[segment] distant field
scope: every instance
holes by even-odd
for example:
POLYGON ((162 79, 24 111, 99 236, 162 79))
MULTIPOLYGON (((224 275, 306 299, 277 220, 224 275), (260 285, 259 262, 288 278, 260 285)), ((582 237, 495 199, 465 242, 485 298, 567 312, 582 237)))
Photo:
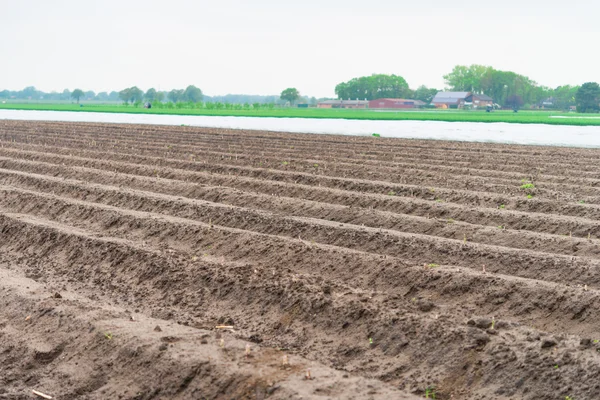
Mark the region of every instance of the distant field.
POLYGON ((220 116, 269 117, 285 118, 319 118, 369 120, 420 120, 458 122, 486 122, 529 123, 563 125, 600 125, 600 116, 596 114, 588 114, 566 113, 558 111, 521 111, 517 113, 510 111, 497 111, 490 113, 479 111, 433 110, 424 110, 414 111, 410 110, 394 111, 371 110, 323 109, 309 108, 311 109, 284 108, 249 110, 228 110, 179 108, 153 108, 149 110, 130 106, 86 103, 82 106, 75 104, 45 103, 8 103, 0 105, 1 109, 64 111, 75 111, 117 113, 189 115, 220 116))

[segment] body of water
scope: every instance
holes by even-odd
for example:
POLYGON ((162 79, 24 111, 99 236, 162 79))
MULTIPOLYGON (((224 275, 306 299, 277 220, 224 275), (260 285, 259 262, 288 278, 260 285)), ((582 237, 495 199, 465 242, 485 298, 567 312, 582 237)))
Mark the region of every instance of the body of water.
POLYGON ((203 127, 260 130, 302 133, 350 135, 369 136, 376 132, 383 137, 505 143, 518 144, 587 147, 600 147, 600 126, 566 126, 534 124, 485 123, 463 122, 416 121, 351 120, 341 119, 275 118, 167 115, 149 114, 129 114, 81 112, 12 110, 0 110, 0 119, 23 120, 146 124, 167 125, 186 125, 203 127))

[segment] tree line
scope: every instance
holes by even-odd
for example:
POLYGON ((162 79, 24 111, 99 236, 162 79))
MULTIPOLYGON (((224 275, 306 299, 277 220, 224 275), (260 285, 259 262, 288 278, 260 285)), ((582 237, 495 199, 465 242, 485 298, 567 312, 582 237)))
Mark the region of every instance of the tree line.
POLYGON ((485 94, 493 98, 496 103, 511 107, 519 107, 523 105, 536 105, 560 109, 568 109, 576 104, 576 94, 580 87, 567 85, 550 88, 539 84, 528 77, 511 71, 502 71, 489 66, 477 65, 466 66, 458 65, 452 71, 444 76, 447 86, 451 89, 457 91, 467 91, 479 94, 485 94))
MULTIPOLYGON (((446 90, 488 95, 493 98, 494 102, 504 107, 519 108, 524 105, 532 107, 549 108, 567 110, 572 106, 576 106, 582 112, 598 112, 598 104, 600 100, 600 90, 596 90, 598 84, 593 82, 578 86, 565 85, 552 88, 540 85, 528 77, 511 71, 496 70, 492 67, 479 65, 464 66, 460 65, 454 67, 452 71, 444 76, 446 90)), ((420 100, 429 104, 439 89, 421 86, 414 90, 410 89, 408 84, 403 77, 395 75, 372 74, 374 75, 354 78, 349 81, 338 84, 334 89, 338 99, 358 99, 371 100, 381 98, 403 98, 420 100)))
MULTIPOLYGON (((539 84, 528 77, 511 71, 496 70, 492 67, 474 64, 470 66, 457 65, 452 71, 443 76, 446 84, 446 90, 485 94, 493 98, 494 102, 504 107, 519 108, 523 106, 566 110, 575 105, 580 112, 600 112, 600 86, 593 82, 578 86, 565 85, 551 88, 539 84)), ((210 97, 204 95, 201 89, 192 84, 183 89, 173 89, 169 91, 162 91, 151 88, 145 92, 136 86, 117 91, 95 93, 79 89, 45 93, 31 86, 19 91, 0 90, 0 99, 12 99, 76 101, 87 100, 114 102, 122 101, 127 104, 138 104, 145 101, 161 106, 165 103, 167 107, 181 103, 194 104, 203 102, 222 105, 224 109, 229 104, 253 105, 268 104, 280 105, 302 103, 314 105, 319 101, 314 97, 302 96, 296 88, 287 88, 278 96, 231 95, 210 97)), ((375 74, 368 76, 359 77, 337 84, 334 91, 338 99, 352 99, 371 100, 381 98, 402 98, 421 100, 428 105, 439 90, 435 88, 429 88, 423 85, 413 90, 402 76, 396 75, 375 74)))
MULTIPOLYGON (((145 91, 135 86, 118 91, 104 92, 97 93, 90 90, 75 89, 73 90, 65 89, 61 92, 43 92, 31 86, 19 91, 0 90, 0 99, 28 100, 35 101, 73 101, 78 102, 83 101, 124 102, 136 104, 144 101, 162 103, 196 103, 203 102, 216 104, 222 104, 223 109, 228 104, 244 106, 245 103, 251 105, 258 104, 265 105, 269 104, 282 105, 287 102, 278 95, 260 95, 230 94, 218 96, 208 96, 203 94, 201 90, 194 85, 190 85, 184 89, 175 89, 168 91, 162 91, 151 88, 145 91)), ((318 101, 316 97, 299 96, 297 100, 304 103, 316 105, 318 101)))
POLYGON ((175 103, 180 102, 189 102, 196 103, 202 101, 204 97, 202 90, 192 84, 183 89, 173 89, 168 92, 162 91, 158 91, 154 88, 150 88, 145 92, 135 86, 121 90, 118 94, 120 99, 125 103, 131 103, 133 104, 145 101, 152 103, 157 102, 162 102, 166 99, 171 102, 175 103))
POLYGON ((119 92, 115 91, 107 92, 101 92, 97 93, 90 90, 85 91, 80 89, 71 90, 65 89, 61 92, 54 91, 50 92, 44 92, 35 88, 34 86, 30 86, 18 91, 2 90, 0 92, 0 99, 38 100, 57 101, 70 101, 74 99, 78 96, 81 99, 101 101, 119 101, 119 92))

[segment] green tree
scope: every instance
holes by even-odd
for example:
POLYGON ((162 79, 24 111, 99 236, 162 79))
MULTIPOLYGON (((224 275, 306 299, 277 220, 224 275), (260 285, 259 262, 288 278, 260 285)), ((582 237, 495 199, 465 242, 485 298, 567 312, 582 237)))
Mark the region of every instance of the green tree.
POLYGON ((433 97, 438 93, 438 90, 433 88, 427 88, 427 87, 423 85, 416 89, 414 93, 414 99, 423 101, 424 102, 428 104, 432 101, 433 97))
POLYGON ((410 97, 412 93, 406 81, 403 77, 395 75, 373 74, 374 75, 354 78, 347 82, 342 82, 335 87, 335 92, 339 99, 364 99, 371 100, 381 98, 401 98, 410 97))
POLYGON ((119 92, 119 98, 125 102, 126 103, 130 102, 133 103, 139 102, 143 99, 143 95, 144 95, 143 91, 136 86, 134 86, 123 90, 119 92))
POLYGON ((203 94, 200 89, 193 85, 189 85, 185 90, 183 93, 183 99, 181 100, 195 103, 203 100, 203 94))
POLYGON ((183 101, 184 90, 182 89, 174 89, 170 91, 167 96, 168 98, 171 102, 176 103, 180 101, 183 101))
POLYGON ((111 91, 109 94, 109 100, 112 101, 118 101, 119 99, 119 93, 115 91, 111 91))
POLYGON ((78 103, 80 102, 80 98, 84 96, 84 92, 80 89, 75 89, 71 94, 71 98, 75 99, 77 102, 78 103))
POLYGON ((21 91, 20 96, 16 97, 27 99, 32 98, 37 98, 40 96, 41 92, 39 92, 34 86, 30 86, 25 88, 21 91))
POLYGON ((458 91, 467 91, 471 90, 469 72, 467 66, 457 65, 453 69, 450 73, 443 76, 446 83, 451 90, 458 91))
POLYGON ((288 88, 281 92, 280 98, 285 101, 289 101, 291 105, 300 97, 300 95, 299 91, 295 88, 288 88))
POLYGON ((119 97, 123 102, 128 103, 129 101, 129 88, 125 89, 124 89, 119 92, 119 97))
POLYGON ((524 102, 521 96, 517 95, 511 95, 507 98, 506 103, 506 105, 510 107, 514 110, 517 111, 523 106, 524 102))
MULTIPOLYGON (((572 106, 576 104, 576 96, 578 89, 579 91, 580 86, 576 86, 564 85, 565 86, 560 86, 555 89, 550 91, 554 101, 554 107, 558 109, 567 110, 572 106)), ((545 98, 550 97, 549 95, 545 98)))
POLYGON ((523 100, 524 104, 535 104, 548 97, 549 89, 541 87, 534 81, 525 76, 516 73, 511 71, 500 71, 488 66, 477 65, 465 66, 455 66, 450 73, 444 76, 447 86, 452 90, 470 92, 481 94, 486 94, 492 97, 496 103, 507 105, 508 97, 515 96, 519 96, 523 100))
POLYGON ((583 113, 596 113, 600 112, 600 85, 595 82, 589 82, 583 84, 576 93, 576 99, 577 111, 583 113))
POLYGON ((144 95, 144 99, 150 102, 154 102, 156 98, 157 94, 157 93, 156 89, 153 88, 149 88, 144 95))
POLYGON ((471 92, 480 94, 485 92, 486 86, 489 86, 489 82, 493 68, 486 66, 474 64, 470 66, 465 66, 461 65, 455 66, 453 70, 448 74, 443 76, 448 86, 451 90, 458 91, 471 92))

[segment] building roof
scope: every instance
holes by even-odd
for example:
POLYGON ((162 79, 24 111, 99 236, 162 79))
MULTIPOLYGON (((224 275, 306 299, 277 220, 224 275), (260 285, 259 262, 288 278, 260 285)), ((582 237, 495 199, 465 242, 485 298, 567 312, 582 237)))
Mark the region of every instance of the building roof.
POLYGON ((491 97, 484 94, 473 94, 473 97, 476 97, 481 100, 486 101, 493 101, 493 99, 491 97))
POLYGON ((331 105, 337 104, 358 105, 368 104, 368 101, 364 100, 327 100, 319 102, 319 104, 333 104, 331 105))
POLYGON ((438 92, 434 98, 433 97, 432 103, 457 103, 461 100, 465 99, 467 97, 472 93, 468 92, 438 92))
POLYGON ((411 102, 415 104, 416 105, 425 105, 426 103, 422 102, 424 101, 413 99, 408 99, 390 98, 382 98, 378 99, 370 100, 372 101, 379 101, 386 100, 396 102, 411 102))

